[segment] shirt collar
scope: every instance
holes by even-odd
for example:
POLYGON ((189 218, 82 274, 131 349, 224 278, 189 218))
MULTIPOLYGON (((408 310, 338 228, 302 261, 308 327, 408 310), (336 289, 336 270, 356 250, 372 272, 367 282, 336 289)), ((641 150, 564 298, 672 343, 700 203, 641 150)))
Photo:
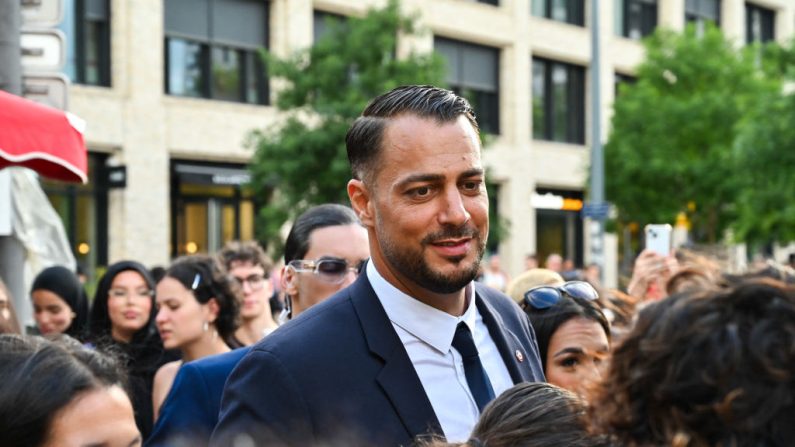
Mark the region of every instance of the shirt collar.
POLYGON ((390 321, 443 354, 447 353, 450 349, 457 326, 461 321, 465 322, 472 333, 474 333, 477 319, 477 311, 474 298, 474 287, 472 281, 466 286, 467 308, 462 316, 456 317, 426 304, 402 292, 386 280, 378 271, 372 261, 367 263, 366 274, 390 321))

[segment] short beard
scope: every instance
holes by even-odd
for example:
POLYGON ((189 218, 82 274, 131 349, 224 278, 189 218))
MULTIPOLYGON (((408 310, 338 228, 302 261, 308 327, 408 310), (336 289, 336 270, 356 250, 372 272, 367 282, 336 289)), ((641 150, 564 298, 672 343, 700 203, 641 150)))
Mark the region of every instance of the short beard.
MULTIPOLYGON (((426 236, 421 243, 423 248, 419 252, 401 247, 393 243, 391 239, 380 238, 382 242, 381 246, 384 256, 391 266, 395 268, 404 276, 426 289, 438 294, 449 294, 459 291, 476 278, 485 249, 486 242, 476 228, 465 225, 461 227, 447 227, 440 231, 426 236), (468 265, 463 265, 460 270, 450 275, 445 275, 437 271, 432 270, 423 257, 423 252, 425 247, 437 240, 462 238, 470 237, 475 244, 476 255, 474 260, 468 265)), ((464 256, 454 262, 460 264, 464 262, 464 256)))

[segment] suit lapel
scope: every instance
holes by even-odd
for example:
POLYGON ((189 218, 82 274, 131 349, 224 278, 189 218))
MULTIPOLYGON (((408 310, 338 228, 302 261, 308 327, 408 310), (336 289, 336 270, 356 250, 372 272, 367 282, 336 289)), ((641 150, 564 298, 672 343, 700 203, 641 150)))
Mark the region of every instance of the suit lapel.
POLYGON ((350 295, 370 351, 383 360, 384 365, 376 380, 384 391, 402 422, 412 438, 426 433, 443 434, 441 426, 408 355, 369 282, 366 275, 362 274, 350 288, 350 295))
POLYGON ((529 367, 527 367, 528 358, 528 354, 519 341, 518 337, 506 326, 501 317, 490 303, 485 298, 485 292, 476 287, 476 305, 489 331, 490 336, 496 345, 514 383, 515 384, 527 381, 534 381, 529 367))

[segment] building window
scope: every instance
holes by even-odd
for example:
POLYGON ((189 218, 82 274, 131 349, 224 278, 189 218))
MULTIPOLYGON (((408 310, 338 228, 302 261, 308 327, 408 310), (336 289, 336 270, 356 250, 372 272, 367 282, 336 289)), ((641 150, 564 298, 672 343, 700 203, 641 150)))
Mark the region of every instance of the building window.
POLYGON ((477 2, 482 3, 488 4, 496 6, 499 6, 499 0, 476 0, 477 2))
POLYGON ((617 0, 616 4, 617 10, 616 22, 619 35, 633 39, 640 39, 653 33, 657 25, 658 15, 658 5, 656 0, 617 0))
POLYGON ((616 72, 614 75, 614 95, 617 99, 620 93, 620 92, 624 87, 623 86, 633 85, 637 82, 637 78, 633 76, 621 74, 616 72))
POLYGON ((345 16, 327 12, 319 11, 315 11, 313 15, 313 40, 316 42, 326 35, 330 30, 330 26, 340 26, 344 25, 347 19, 345 16))
POLYGON ((537 139, 580 144, 584 144, 585 126, 585 71, 583 67, 540 58, 533 58, 532 64, 533 68, 532 81, 533 137, 537 139))
POLYGON ((583 201, 583 193, 579 191, 558 190, 538 188, 532 198, 532 204, 535 209, 536 219, 536 253, 539 260, 543 260, 553 253, 559 254, 566 259, 571 259, 579 266, 583 265, 584 241, 583 220, 580 213, 583 201))
POLYGON ((775 11, 750 4, 746 4, 746 39, 747 43, 759 42, 763 43, 771 41, 775 38, 775 11))
POLYGON ((720 26, 720 9, 721 5, 720 0, 686 0, 685 7, 685 19, 687 23, 695 23, 699 29, 703 29, 704 23, 708 21, 717 26, 720 26))
POLYGON ((66 48, 67 61, 64 72, 74 83, 107 87, 111 86, 110 53, 110 7, 109 0, 65 0, 63 5, 64 11, 64 17, 59 27, 64 33, 67 39, 66 48))
POLYGON ((445 60, 447 69, 446 80, 449 88, 456 93, 468 99, 475 111, 478 123, 482 132, 493 134, 499 134, 499 49, 438 37, 434 38, 434 48, 445 60))
POLYGON ((269 93, 265 68, 259 55, 260 49, 267 48, 268 20, 268 2, 253 0, 165 0, 165 64, 166 68, 165 83, 166 93, 177 96, 197 97, 256 104, 267 104, 269 93))
POLYGON ((173 161, 172 166, 172 220, 172 236, 171 253, 173 257, 200 252, 209 253, 215 252, 222 248, 223 244, 231 240, 252 240, 254 236, 254 224, 256 211, 251 190, 245 186, 250 180, 250 176, 243 165, 201 163, 173 161))
POLYGON ((53 207, 62 219, 67 236, 78 264, 87 274, 92 282, 97 279, 93 274, 108 264, 108 194, 106 161, 107 157, 103 154, 89 153, 88 162, 88 181, 85 185, 60 182, 40 177, 40 182, 53 207))
POLYGON ((563 22, 579 26, 584 26, 584 20, 585 16, 584 11, 584 0, 531 0, 531 13, 535 16, 563 22))

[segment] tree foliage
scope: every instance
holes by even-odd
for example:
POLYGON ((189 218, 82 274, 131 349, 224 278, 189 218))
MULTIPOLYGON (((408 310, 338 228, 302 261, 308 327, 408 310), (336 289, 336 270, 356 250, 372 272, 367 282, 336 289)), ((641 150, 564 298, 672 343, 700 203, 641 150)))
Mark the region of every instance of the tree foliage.
POLYGON ((795 240, 795 166, 795 96, 792 92, 795 78, 795 46, 792 42, 786 46, 770 44, 760 49, 761 60, 766 73, 771 79, 785 81, 790 87, 769 92, 760 100, 760 106, 752 113, 740 132, 735 148, 738 164, 737 177, 740 181, 741 187, 737 200, 737 219, 733 228, 738 239, 754 243, 790 242, 795 240))
POLYGON ((264 56, 270 77, 284 81, 284 87, 278 91, 277 107, 287 117, 284 121, 267 129, 254 131, 249 136, 248 144, 256 150, 249 167, 252 174, 252 186, 256 195, 262 202, 257 223, 258 238, 280 247, 279 230, 286 221, 293 218, 312 205, 330 202, 347 203, 346 185, 350 175, 345 146, 345 135, 349 126, 373 97, 403 84, 440 84, 443 74, 443 64, 439 56, 432 54, 414 54, 398 59, 396 53, 398 37, 415 34, 414 18, 401 14, 397 1, 391 0, 383 9, 371 9, 363 18, 348 17, 343 21, 327 21, 328 32, 311 47, 283 59, 266 52, 264 56))
POLYGON ((716 241, 735 220, 738 212, 736 203, 742 184, 737 175, 737 156, 733 149, 738 136, 749 116, 759 105, 760 99, 774 93, 776 87, 761 74, 754 51, 739 50, 714 27, 707 27, 701 35, 691 26, 683 34, 660 29, 645 42, 646 60, 639 66, 637 82, 632 85, 624 85, 617 97, 609 141, 605 146, 606 190, 608 199, 617 205, 622 220, 643 224, 653 222, 673 222, 678 213, 687 211, 693 225, 693 236, 698 241, 716 241))

